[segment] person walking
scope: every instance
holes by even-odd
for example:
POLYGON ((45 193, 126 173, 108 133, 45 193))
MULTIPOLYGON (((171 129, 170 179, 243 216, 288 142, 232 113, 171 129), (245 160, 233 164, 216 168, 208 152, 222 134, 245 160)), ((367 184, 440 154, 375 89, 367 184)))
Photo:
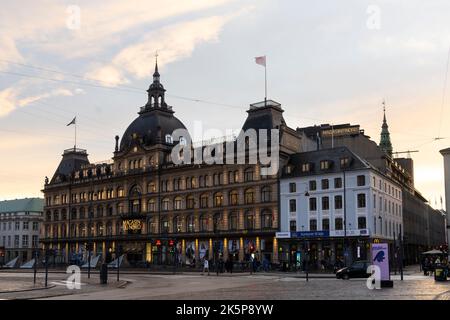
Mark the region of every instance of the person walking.
POLYGON ((209 262, 205 257, 203 265, 202 274, 202 276, 207 269, 208 275, 208 277, 210 273, 209 270, 209 262))

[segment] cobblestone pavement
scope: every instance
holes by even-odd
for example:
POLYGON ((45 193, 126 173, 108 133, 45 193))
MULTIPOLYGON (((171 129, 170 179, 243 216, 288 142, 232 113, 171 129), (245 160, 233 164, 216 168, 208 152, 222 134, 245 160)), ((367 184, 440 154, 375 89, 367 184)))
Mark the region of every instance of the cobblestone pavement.
MULTIPOLYGON (((225 300, 229 299, 244 300, 273 299, 317 299, 321 300, 332 299, 352 300, 357 299, 369 300, 402 299, 450 300, 450 282, 435 282, 433 277, 426 277, 418 273, 413 273, 405 276, 402 282, 398 276, 392 276, 394 283, 394 288, 390 289, 372 290, 367 289, 365 279, 356 279, 347 281, 331 278, 312 278, 308 281, 296 274, 255 274, 217 275, 181 274, 174 275, 166 274, 125 274, 121 275, 121 282, 117 283, 115 276, 111 274, 108 285, 99 285, 99 274, 93 274, 91 279, 87 279, 86 274, 82 275, 81 290, 68 290, 64 282, 67 274, 49 274, 49 283, 55 286, 49 289, 14 293, 0 293, 0 299, 84 299, 88 300, 99 299, 172 299, 182 300, 189 299, 199 300, 204 299, 225 300)), ((32 283, 32 273, 14 274, 0 273, 0 292, 6 283, 32 283)), ((37 278, 42 281, 43 273, 37 278)))

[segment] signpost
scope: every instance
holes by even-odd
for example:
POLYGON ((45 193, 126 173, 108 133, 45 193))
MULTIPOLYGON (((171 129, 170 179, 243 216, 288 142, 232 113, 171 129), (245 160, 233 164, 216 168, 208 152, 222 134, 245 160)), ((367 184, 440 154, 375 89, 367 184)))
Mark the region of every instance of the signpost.
POLYGON ((380 269, 380 281, 381 287, 389 288, 393 288, 393 282, 390 278, 389 259, 389 247, 387 243, 373 243, 371 246, 371 264, 378 266, 380 269))

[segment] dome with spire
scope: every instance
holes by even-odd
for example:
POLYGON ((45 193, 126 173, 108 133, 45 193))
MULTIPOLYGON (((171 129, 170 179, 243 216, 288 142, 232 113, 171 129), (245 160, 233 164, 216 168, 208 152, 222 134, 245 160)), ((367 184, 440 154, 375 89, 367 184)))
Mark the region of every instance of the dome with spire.
POLYGON ((148 101, 146 105, 140 108, 139 115, 128 127, 122 137, 120 144, 120 151, 124 151, 134 145, 138 144, 148 146, 160 143, 170 143, 171 139, 166 139, 167 136, 171 136, 174 130, 179 129, 186 129, 183 123, 173 115, 174 113, 171 106, 167 105, 165 101, 165 90, 160 81, 160 75, 158 69, 157 59, 152 83, 147 91, 148 95, 148 101))

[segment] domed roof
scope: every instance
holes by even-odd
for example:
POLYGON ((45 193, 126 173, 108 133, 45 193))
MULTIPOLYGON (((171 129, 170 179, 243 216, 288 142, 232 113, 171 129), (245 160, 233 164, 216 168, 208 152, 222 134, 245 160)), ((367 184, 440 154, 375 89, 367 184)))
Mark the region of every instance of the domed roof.
POLYGON ((165 90, 163 86, 160 82, 160 75, 158 71, 158 66, 156 61, 155 70, 153 77, 153 81, 148 90, 148 103, 140 109, 139 115, 128 127, 125 132, 120 143, 120 151, 127 149, 136 143, 147 146, 159 143, 166 143, 166 135, 172 135, 173 131, 177 129, 186 129, 182 122, 174 116, 174 112, 171 107, 166 104, 165 99, 165 90))
POLYGON ((147 112, 141 112, 139 116, 129 125, 121 139, 120 146, 121 151, 128 148, 133 144, 133 140, 137 139, 140 143, 147 146, 156 144, 157 143, 165 143, 165 139, 166 135, 172 135, 173 131, 177 129, 186 129, 183 123, 173 115, 173 111, 167 111, 155 109, 147 112))

